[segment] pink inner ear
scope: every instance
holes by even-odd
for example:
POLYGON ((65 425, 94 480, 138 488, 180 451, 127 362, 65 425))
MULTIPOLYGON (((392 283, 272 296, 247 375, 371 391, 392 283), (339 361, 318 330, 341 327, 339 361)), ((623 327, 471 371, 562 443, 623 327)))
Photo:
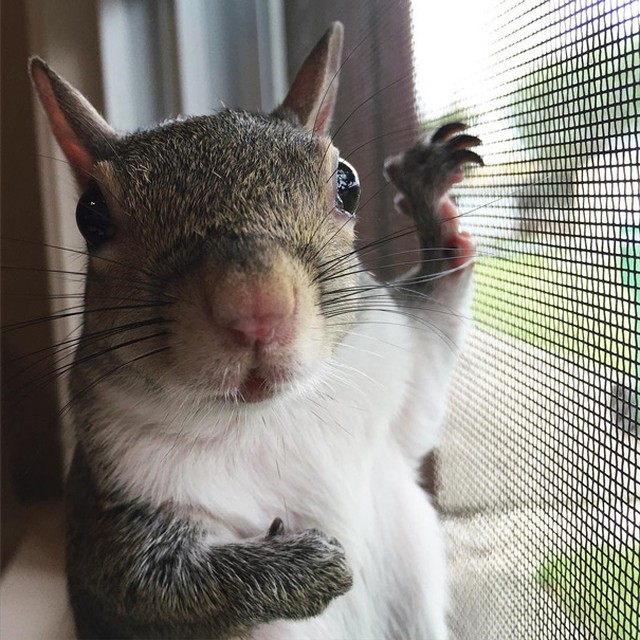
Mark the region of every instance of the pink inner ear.
POLYGON ((331 101, 325 102, 317 113, 314 124, 313 131, 314 135, 322 136, 326 134, 326 130, 328 127, 329 121, 333 108, 331 101))
POLYGON ((49 79, 44 71, 34 65, 32 72, 34 82, 40 96, 41 102, 50 122, 53 133, 58 143, 69 162, 81 187, 85 188, 89 180, 94 163, 94 159, 80 139, 73 131, 59 106, 49 79))
POLYGON ((78 143, 73 142, 69 142, 67 147, 64 151, 65 155, 69 161, 76 175, 76 178, 83 189, 87 187, 87 185, 92 175, 93 159, 91 155, 78 143))

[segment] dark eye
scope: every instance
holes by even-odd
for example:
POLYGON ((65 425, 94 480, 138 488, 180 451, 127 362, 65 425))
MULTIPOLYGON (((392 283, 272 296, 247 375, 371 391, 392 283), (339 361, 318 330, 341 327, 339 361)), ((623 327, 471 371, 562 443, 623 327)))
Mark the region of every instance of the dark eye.
POLYGON ((355 215, 360 199, 361 190, 357 172, 348 162, 339 157, 337 172, 336 170, 337 180, 337 206, 344 211, 355 215))
POLYGON ((113 235, 114 229, 110 217, 107 203, 102 193, 99 188, 95 183, 91 183, 88 189, 83 194, 78 203, 76 211, 76 221, 79 229, 90 248, 97 248, 113 235))

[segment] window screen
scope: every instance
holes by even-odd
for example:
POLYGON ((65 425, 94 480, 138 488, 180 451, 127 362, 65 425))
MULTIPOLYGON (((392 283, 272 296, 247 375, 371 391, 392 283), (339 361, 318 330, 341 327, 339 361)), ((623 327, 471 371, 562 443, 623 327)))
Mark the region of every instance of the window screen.
POLYGON ((414 45, 417 85, 425 123, 452 116, 471 123, 473 134, 483 138, 484 169, 474 170, 457 191, 463 224, 474 232, 478 244, 477 281, 473 328, 458 371, 438 467, 438 500, 451 550, 452 634, 456 640, 542 638, 634 639, 640 637, 640 537, 638 373, 640 218, 638 113, 640 109, 640 8, 634 0, 552 2, 506 0, 480 3, 440 15, 442 36, 430 26, 428 3, 414 2, 414 45))
MULTIPOLYGON (((296 67, 331 19, 343 20, 348 38, 337 124, 339 146, 361 173, 365 195, 360 233, 363 241, 391 234, 407 222, 387 217, 393 195, 379 176, 382 159, 407 147, 418 132, 446 119, 464 120, 483 141, 484 169, 474 169, 456 191, 462 223, 474 233, 478 244, 474 323, 457 372, 445 436, 437 457, 437 501, 449 543, 451 575, 451 634, 455 640, 497 640, 583 638, 635 640, 640 634, 640 558, 638 380, 640 196, 638 111, 640 107, 640 11, 636 0, 569 1, 485 0, 436 3, 422 0, 354 0, 348 3, 287 0, 284 4, 287 27, 290 64, 296 67), (411 49, 407 41, 411 16, 415 75, 411 79, 411 49), (412 109, 414 82, 420 106, 418 121, 412 109)), ((23 446, 25 475, 34 476, 48 447, 23 446)), ((393 250, 381 243, 377 265, 383 273, 393 250)), ((52 370, 48 364, 40 375, 49 380, 52 370)), ((368 262, 377 253, 369 250, 362 258, 368 262)), ((20 263, 5 253, 4 264, 20 263)))

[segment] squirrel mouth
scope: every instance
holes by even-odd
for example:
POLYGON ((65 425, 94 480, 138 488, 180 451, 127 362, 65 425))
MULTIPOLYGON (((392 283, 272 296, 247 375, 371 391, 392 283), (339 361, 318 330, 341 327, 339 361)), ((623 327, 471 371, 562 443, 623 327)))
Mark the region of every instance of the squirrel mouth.
POLYGON ((238 388, 238 400, 251 403, 259 402, 267 399, 271 397, 275 394, 276 390, 273 380, 269 380, 254 369, 249 372, 238 388))
POLYGON ((257 403, 268 400, 279 394, 286 393, 296 378, 287 368, 274 368, 254 367, 246 370, 230 389, 225 394, 225 399, 234 403, 257 403))

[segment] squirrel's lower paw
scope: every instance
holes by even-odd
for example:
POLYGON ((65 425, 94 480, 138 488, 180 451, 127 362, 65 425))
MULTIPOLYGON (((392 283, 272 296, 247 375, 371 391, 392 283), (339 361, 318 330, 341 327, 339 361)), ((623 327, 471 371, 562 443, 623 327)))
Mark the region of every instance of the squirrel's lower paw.
POLYGON ((282 617, 295 619, 318 615, 328 606, 333 599, 345 593, 351 588, 353 581, 352 573, 347 561, 344 549, 338 541, 315 529, 309 529, 298 533, 288 534, 280 520, 276 518, 270 527, 267 540, 274 545, 282 561, 282 581, 284 586, 278 605, 282 612, 282 617))

